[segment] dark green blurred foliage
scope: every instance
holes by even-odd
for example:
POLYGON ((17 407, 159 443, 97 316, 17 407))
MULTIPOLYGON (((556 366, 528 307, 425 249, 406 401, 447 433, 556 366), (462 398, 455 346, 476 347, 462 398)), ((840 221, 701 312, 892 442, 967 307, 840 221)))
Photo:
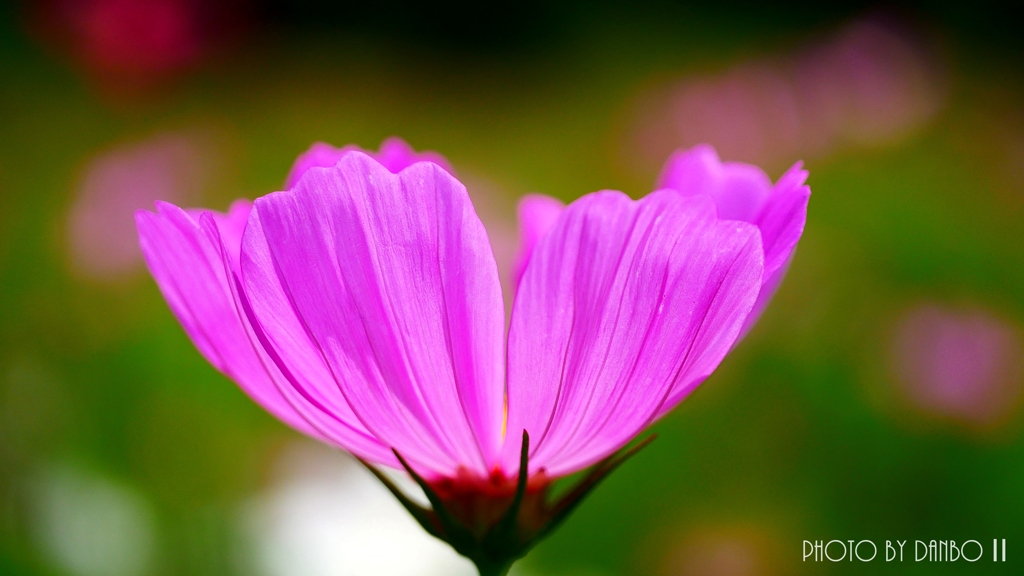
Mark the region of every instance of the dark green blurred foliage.
MULTIPOLYGON (((110 93, 27 29, 25 10, 5 6, 0 28, 0 574, 56 574, 34 539, 32 491, 42 469, 53 463, 70 463, 132 487, 152 504, 158 529, 153 574, 223 575, 239 572, 235 527, 239 508, 268 482, 268 470, 281 445, 298 437, 258 408, 198 355, 141 267, 109 281, 82 277, 69 265, 67 219, 87 161, 118 143, 138 141, 158 132, 197 129, 214 136, 223 168, 203 202, 222 210, 236 197, 253 197, 278 189, 293 158, 315 140, 373 146, 392 134, 447 155, 461 175, 483 177, 511 196, 538 190, 568 200, 601 188, 618 188, 638 197, 650 190, 656 173, 634 168, 619 155, 633 100, 643 87, 666 78, 725 69, 748 58, 784 52, 866 11, 852 2, 809 10, 734 4, 692 8, 670 4, 510 3, 491 9, 403 2, 378 5, 267 1, 248 9, 249 29, 235 47, 166 85, 132 94, 110 93)), ((709 533, 753 543, 767 574, 1017 574, 1024 537, 1024 444, 1019 413, 984 431, 918 414, 894 400, 887 338, 899 313, 919 300, 977 304, 1019 328, 1024 317, 1024 152, 1024 111, 1019 24, 1009 13, 951 5, 923 10, 911 5, 888 10, 937 38, 949 67, 949 94, 942 109, 924 126, 895 143, 845 147, 808 161, 812 197, 807 229, 788 278, 760 324, 695 394, 656 427, 660 439, 611 477, 525 564, 538 573, 669 574, 676 549, 709 533), (1007 564, 801 564, 803 539, 1008 539, 1012 556, 1007 564)))

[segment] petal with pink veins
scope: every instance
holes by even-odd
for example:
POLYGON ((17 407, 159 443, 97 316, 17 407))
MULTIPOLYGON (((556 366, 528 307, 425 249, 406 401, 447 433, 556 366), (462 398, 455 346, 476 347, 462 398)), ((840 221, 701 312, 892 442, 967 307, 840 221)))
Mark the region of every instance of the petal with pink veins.
POLYGON ((324 415, 312 413, 296 401, 298 396, 259 345, 240 303, 236 281, 242 232, 253 205, 247 199, 233 203, 228 214, 199 210, 186 211, 167 203, 157 203, 157 214, 140 210, 136 215, 140 243, 147 265, 175 315, 202 354, 216 368, 237 383, 254 401, 280 420, 303 433, 351 451, 365 458, 384 463, 395 462, 390 452, 360 427, 349 411, 347 422, 333 422, 326 426, 320 421, 324 415))
POLYGON ((804 229, 811 190, 805 183, 808 172, 802 169, 802 163, 798 162, 780 178, 754 222, 760 228, 765 254, 765 270, 763 284, 756 303, 744 326, 741 337, 749 331, 765 309, 784 278, 804 229))
POLYGON ((739 162, 721 162, 714 148, 705 144, 675 152, 668 160, 658 180, 658 188, 670 188, 685 196, 707 195, 713 198, 720 218, 745 221, 757 225, 761 232, 764 251, 764 268, 763 285, 757 301, 741 333, 741 338, 746 335, 759 318, 784 278, 796 246, 803 232, 811 189, 805 183, 808 174, 799 162, 789 169, 774 186, 766 174, 759 167, 739 162))
MULTIPOLYGON (((703 195, 689 197, 664 189, 635 202, 620 192, 605 191, 587 195, 568 206, 555 225, 538 243, 521 281, 514 306, 508 344, 508 438, 526 428, 531 436, 531 470, 545 469, 552 476, 565 475, 588 466, 623 446, 707 377, 732 347, 760 289, 763 264, 759 230, 748 223, 718 219, 711 199, 703 195)), ((518 442, 506 442, 502 468, 515 471, 518 442)))
POLYGON ((305 369, 297 358, 321 358, 330 369, 330 383, 339 389, 366 429, 386 445, 394 448, 428 475, 451 475, 461 466, 486 477, 500 450, 503 406, 503 351, 504 317, 496 264, 484 229, 461 183, 434 163, 417 163, 395 175, 365 154, 352 151, 331 168, 311 168, 289 192, 277 192, 259 199, 243 240, 241 269, 252 310, 284 369, 296 375, 305 369))

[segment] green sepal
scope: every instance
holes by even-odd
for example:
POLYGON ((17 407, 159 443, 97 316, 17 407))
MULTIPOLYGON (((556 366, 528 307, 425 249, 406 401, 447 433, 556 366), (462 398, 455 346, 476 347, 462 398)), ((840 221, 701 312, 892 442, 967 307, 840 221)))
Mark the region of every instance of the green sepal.
POLYGON ((508 540, 516 538, 516 523, 525 494, 528 482, 529 433, 524 429, 522 438, 520 464, 516 490, 513 500, 503 516, 499 521, 487 534, 484 541, 485 548, 490 544, 494 545, 503 540, 508 540))
POLYGON ((433 536, 443 539, 439 521, 434 511, 423 507, 413 501, 398 488, 386 475, 370 464, 357 456, 357 460, 373 474, 389 491, 427 532, 433 536))
POLYGON ((448 543, 459 553, 471 560, 477 567, 482 576, 501 576, 507 573, 513 562, 523 557, 530 549, 564 522, 579 505, 608 475, 648 445, 657 437, 653 434, 628 449, 621 450, 596 464, 584 478, 547 510, 546 519, 539 529, 531 533, 524 533, 518 521, 528 484, 529 435, 524 429, 521 449, 520 466, 515 493, 511 502, 501 518, 480 537, 475 536, 471 530, 453 517, 438 494, 408 463, 397 451, 392 449, 401 465, 423 491, 433 509, 427 509, 414 502, 381 472, 364 461, 360 460, 387 488, 428 533, 448 543))
POLYGON ((543 539, 561 524, 575 509, 591 491, 595 488, 612 472, 656 439, 657 434, 652 434, 624 452, 620 450, 594 466, 584 479, 579 482, 573 489, 560 499, 551 509, 551 515, 546 523, 536 534, 533 541, 535 543, 543 539))
POLYGON ((424 492, 433 509, 434 513, 440 524, 443 534, 441 538, 449 543, 461 554, 466 555, 464 551, 470 548, 475 544, 475 540, 470 530, 458 522, 448 511, 439 495, 430 486, 408 463, 396 450, 392 449, 402 466, 424 492))

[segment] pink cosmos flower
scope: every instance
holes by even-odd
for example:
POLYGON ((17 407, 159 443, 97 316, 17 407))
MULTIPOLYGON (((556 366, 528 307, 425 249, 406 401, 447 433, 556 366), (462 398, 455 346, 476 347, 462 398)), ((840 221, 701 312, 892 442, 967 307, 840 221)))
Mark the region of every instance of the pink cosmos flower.
MULTIPOLYGON (((234 204, 227 215, 157 203, 157 213, 137 213, 140 242, 151 271, 172 309, 204 356, 279 419, 307 434, 377 464, 405 467, 427 492, 434 509, 423 510, 392 489, 424 527, 476 562, 482 574, 501 574, 567 514, 585 493, 620 461, 611 457, 708 377, 732 347, 756 308, 769 259, 787 261, 800 232, 774 225, 785 205, 774 188, 741 196, 730 175, 717 187, 658 190, 637 202, 614 190, 591 193, 568 205, 552 220, 543 209, 518 285, 506 341, 499 275, 487 236, 462 184, 447 169, 412 152, 370 155, 354 148, 336 153, 317 145, 295 163, 288 190, 234 204), (564 499, 550 506, 545 497, 550 480, 596 464, 593 474, 564 499), (778 243, 789 247, 780 258, 774 254, 778 243)), ((805 173, 797 169, 784 179, 802 184, 805 173)), ((710 170, 700 163, 689 171, 710 170)))

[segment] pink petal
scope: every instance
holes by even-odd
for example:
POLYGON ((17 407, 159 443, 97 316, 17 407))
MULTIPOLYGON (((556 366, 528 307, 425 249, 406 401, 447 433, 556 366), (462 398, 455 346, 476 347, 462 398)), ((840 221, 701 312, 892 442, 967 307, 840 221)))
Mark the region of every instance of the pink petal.
MULTIPOLYGON (((708 196, 686 197, 666 189, 634 202, 620 192, 597 192, 574 202, 537 246, 519 286, 512 317, 508 349, 508 438, 515 438, 525 427, 532 439, 531 467, 559 476, 581 469, 618 449, 700 383, 715 369, 733 344, 760 288, 763 266, 761 240, 756 227, 743 222, 719 220, 708 196)), ((515 470, 518 442, 507 442, 502 459, 504 469, 515 470)))
MULTIPOLYGON (((318 432, 323 440, 373 462, 395 466, 399 465, 389 447, 382 444, 368 432, 354 413, 343 394, 334 383, 330 370, 303 331, 300 320, 289 310, 286 302, 275 302, 281 313, 270 320, 274 326, 283 326, 290 337, 273 345, 268 338, 264 324, 256 320, 248 294, 242 288, 237 272, 231 285, 237 308, 241 310, 253 346, 259 350, 269 373, 273 376, 278 389, 292 407, 318 432), (281 361, 281 350, 290 357, 293 366, 299 367, 299 371, 293 371, 281 361)), ((257 212, 252 211, 243 238, 251 238, 246 260, 267 259, 267 249, 257 212)), ((247 284, 251 286, 270 286, 276 295, 283 294, 275 276, 262 277, 257 273, 250 273, 247 284)))
POLYGON ((789 260, 803 232, 810 193, 810 189, 805 183, 809 172, 802 169, 802 163, 797 161, 779 180, 772 190, 763 208, 753 221, 761 231, 766 257, 765 262, 766 276, 784 268, 789 260))
POLYGON ((304 410, 296 410, 295 393, 259 345, 243 312, 235 289, 242 232, 252 206, 248 200, 239 200, 233 204, 228 214, 198 210, 185 211, 171 204, 157 203, 158 214, 140 210, 136 216, 142 250, 152 274, 174 313, 200 351, 217 369, 236 382, 246 394, 280 420, 303 433, 349 450, 366 458, 385 463, 393 463, 393 456, 363 430, 341 425, 342 432, 321 426, 304 410))
POLYGON ((805 225, 808 203, 811 192, 809 187, 804 184, 808 174, 802 167, 802 163, 798 162, 785 173, 774 187, 763 209, 754 221, 760 229, 765 252, 765 269, 763 285, 753 309, 747 320, 741 333, 741 339, 751 329, 765 309, 784 278, 805 225))
POLYGON ((749 164, 734 162, 721 163, 713 147, 705 144, 676 152, 668 159, 655 188, 671 188, 686 196, 704 194, 714 198, 720 218, 753 222, 769 195, 772 188, 771 180, 761 169, 749 164))
POLYGON ((285 181, 285 189, 291 189, 305 172, 312 167, 333 167, 347 152, 360 151, 370 155, 390 171, 396 174, 414 163, 424 161, 435 163, 450 173, 454 174, 452 167, 444 157, 436 152, 426 151, 418 153, 401 138, 392 137, 387 139, 381 144, 380 151, 375 153, 350 144, 340 148, 321 142, 314 143, 310 148, 296 159, 285 181))
POLYGON ((565 208, 565 204, 559 200, 542 194, 528 194, 520 199, 517 209, 519 228, 520 243, 513 274, 513 286, 518 285, 521 277, 526 268, 533 250, 538 242, 554 224, 558 217, 565 208))
MULTIPOLYGON (((227 256, 233 272, 238 272, 238 260, 242 236, 252 208, 252 201, 245 199, 239 199, 231 204, 227 214, 204 209, 186 209, 185 211, 195 223, 199 223, 203 215, 207 214, 214 220, 220 241, 223 245, 223 249, 227 256)), ((178 207, 165 203, 160 203, 165 205, 165 209, 174 211, 178 207)))
POLYGON ((671 188, 685 195, 706 194, 714 198, 720 218, 740 220, 756 224, 761 232, 764 249, 764 282, 756 303, 741 332, 741 340, 757 321, 783 280, 804 227, 810 188, 804 184, 808 174, 799 162, 784 174, 773 187, 765 173, 755 166, 742 163, 721 163, 713 147, 706 145, 699 145, 688 150, 677 151, 668 160, 658 181, 658 187, 671 188))
MULTIPOLYGON (((237 271, 238 253, 243 226, 251 208, 250 201, 240 200, 233 204, 228 214, 193 210, 189 213, 171 204, 157 203, 158 214, 139 210, 136 217, 143 254, 152 274, 174 313, 200 351, 217 369, 236 382, 245 393, 276 417, 297 430, 322 440, 329 440, 294 408, 279 388, 282 377, 251 336, 248 323, 239 308, 233 289, 233 270, 237 271)), ((367 450, 357 444, 356 451, 369 457, 376 454, 388 456, 385 450, 371 442, 367 450)))
POLYGON ((358 146, 350 145, 338 148, 323 142, 316 142, 296 158, 286 178, 284 188, 287 190, 292 188, 306 171, 314 167, 329 167, 335 165, 345 153, 355 150, 362 150, 358 146))
POLYGON ((352 151, 331 168, 312 168, 291 190, 260 198, 243 240, 242 263, 245 290, 260 325, 283 367, 292 374, 302 374, 313 358, 323 358, 330 370, 329 384, 338 388, 366 428, 385 445, 393 447, 428 473, 450 475, 460 466, 485 475, 497 457, 501 439, 503 396, 503 308, 496 266, 485 232, 462 185, 434 163, 417 163, 395 176, 367 155, 352 151))
POLYGON ((436 164, 452 175, 456 174, 446 158, 437 152, 429 151, 416 152, 410 145, 400 138, 396 137, 389 137, 381 145, 377 154, 368 153, 395 175, 415 163, 424 161, 436 164))
POLYGON ((237 317, 231 303, 230 292, 218 249, 202 233, 197 222, 180 208, 164 202, 157 202, 158 214, 140 209, 135 216, 140 245, 148 267, 170 307, 202 354, 220 371, 226 372, 228 360, 235 358, 245 359, 245 354, 235 354, 233 335, 237 317), (222 321, 229 329, 224 331, 210 329, 222 321), (227 344, 227 350, 220 350, 219 343, 227 344))

